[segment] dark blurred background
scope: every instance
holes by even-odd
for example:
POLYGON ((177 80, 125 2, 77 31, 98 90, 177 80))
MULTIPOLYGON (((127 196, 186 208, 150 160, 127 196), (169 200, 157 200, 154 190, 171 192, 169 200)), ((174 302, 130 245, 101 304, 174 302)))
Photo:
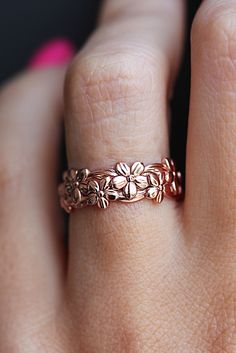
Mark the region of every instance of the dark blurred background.
MULTIPOLYGON (((71 38, 79 49, 96 26, 96 22, 97 14, 101 5, 101 0, 9 0, 1 3, 0 22, 0 83, 10 77, 23 68, 34 51, 44 42, 55 37, 67 37, 71 38)), ((186 43, 186 47, 180 72, 176 85, 175 93, 171 104, 172 112, 171 156, 176 160, 179 167, 184 171, 187 124, 189 97, 190 77, 190 56, 189 36, 190 28, 193 17, 201 1, 199 0, 188 0, 188 5, 186 43)), ((158 1, 166 1, 164 0, 155 0, 158 1)))

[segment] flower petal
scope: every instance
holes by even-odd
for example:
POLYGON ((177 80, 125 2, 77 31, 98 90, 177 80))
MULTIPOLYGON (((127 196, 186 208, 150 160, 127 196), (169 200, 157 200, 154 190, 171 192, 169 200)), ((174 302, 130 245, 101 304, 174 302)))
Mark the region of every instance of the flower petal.
POLYGON ((137 188, 134 182, 128 182, 124 189, 124 193, 127 198, 130 199, 134 198, 136 196, 137 192, 137 188))
POLYGON ((99 184, 100 190, 104 190, 102 191, 106 190, 109 186, 109 184, 111 179, 109 177, 105 177, 107 178, 102 178, 104 179, 100 180, 99 184))
POLYGON ((66 183, 65 187, 65 191, 67 195, 71 195, 73 191, 73 185, 72 187, 71 183, 66 183))
POLYGON ((79 189, 77 188, 75 188, 73 193, 74 199, 77 203, 78 202, 81 200, 81 193, 79 189))
POLYGON ((144 171, 145 167, 144 167, 143 163, 139 162, 135 162, 131 167, 131 174, 135 176, 141 175, 144 171))
POLYGON ((98 201, 98 198, 96 194, 92 193, 88 195, 88 199, 87 201, 88 205, 96 205, 98 201))
POLYGON ((166 180, 165 181, 166 175, 166 174, 167 173, 163 172, 158 174, 159 180, 159 184, 162 185, 164 184, 166 180))
POLYGON ((148 177, 149 184, 153 186, 157 186, 155 187, 159 186, 160 182, 159 183, 159 179, 158 177, 153 175, 154 174, 149 174, 148 177))
POLYGON ((99 190, 99 185, 97 181, 95 180, 90 180, 88 184, 89 191, 96 192, 99 190))
POLYGON ((119 195, 117 191, 111 189, 107 189, 109 190, 106 190, 105 194, 108 200, 109 199, 110 201, 114 201, 118 199, 119 197, 119 195))
POLYGON ((79 178, 81 182, 85 181, 87 178, 90 172, 88 169, 81 169, 79 172, 79 178))
POLYGON ((167 183, 173 183, 171 182, 175 179, 174 178, 173 172, 169 171, 170 172, 165 172, 165 178, 164 178, 167 183))
POLYGON ((77 176, 78 172, 79 171, 73 168, 72 167, 69 171, 69 177, 71 180, 75 180, 77 176))
POLYGON ((119 175, 119 176, 114 177, 112 181, 113 186, 117 189, 119 190, 120 189, 124 187, 125 185, 126 187, 127 182, 127 178, 124 176, 119 175))
POLYGON ((164 195, 163 191, 159 191, 155 199, 155 200, 157 203, 161 203, 164 197, 164 195))
POLYGON ((180 171, 179 170, 176 174, 178 182, 181 183, 182 181, 182 175, 180 171))
POLYGON ((105 209, 109 206, 109 202, 105 197, 101 197, 98 199, 98 203, 97 203, 99 208, 104 209, 105 209))
POLYGON ((148 188, 146 193, 146 197, 152 199, 156 198, 158 191, 156 187, 152 187, 148 188))
POLYGON ((173 182, 170 187, 173 194, 176 195, 177 195, 178 191, 177 183, 175 182, 173 182))
POLYGON ((80 186, 79 187, 82 194, 85 195, 88 193, 88 185, 85 183, 80 183, 80 186))
POLYGON ((112 177, 117 176, 117 172, 113 169, 108 169, 107 171, 107 175, 111 176, 112 177))
POLYGON ((136 184, 139 188, 144 189, 148 186, 148 181, 146 176, 140 175, 138 176, 136 176, 135 181, 136 184))
POLYGON ((116 170, 120 175, 125 176, 129 176, 130 174, 130 167, 125 163, 120 162, 122 163, 117 163, 116 168, 116 170))
POLYGON ((171 185, 173 184, 165 184, 163 190, 165 195, 169 197, 173 196, 172 193, 172 186, 171 185))
POLYGON ((163 158, 162 160, 163 166, 164 166, 166 170, 170 170, 171 169, 170 160, 167 158, 163 158))
POLYGON ((166 169, 167 170, 171 171, 175 171, 175 166, 173 161, 171 160, 173 159, 168 158, 164 158, 163 161, 164 166, 166 169))

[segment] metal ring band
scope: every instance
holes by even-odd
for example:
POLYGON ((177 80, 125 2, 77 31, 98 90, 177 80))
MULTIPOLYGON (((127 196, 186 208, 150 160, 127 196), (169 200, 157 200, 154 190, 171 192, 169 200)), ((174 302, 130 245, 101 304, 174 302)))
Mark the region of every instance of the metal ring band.
POLYGON ((102 209, 106 209, 112 201, 116 201, 129 203, 138 201, 145 198, 153 200, 154 202, 161 203, 165 196, 171 198, 178 198, 182 195, 181 178, 181 173, 176 171, 175 166, 172 160, 168 158, 164 158, 161 163, 156 163, 145 166, 140 162, 135 162, 130 166, 125 163, 117 163, 114 169, 90 171, 87 169, 78 169, 72 168, 63 173, 63 182, 59 187, 60 203, 63 208, 69 213, 75 209, 82 208, 88 206, 97 206, 102 209))

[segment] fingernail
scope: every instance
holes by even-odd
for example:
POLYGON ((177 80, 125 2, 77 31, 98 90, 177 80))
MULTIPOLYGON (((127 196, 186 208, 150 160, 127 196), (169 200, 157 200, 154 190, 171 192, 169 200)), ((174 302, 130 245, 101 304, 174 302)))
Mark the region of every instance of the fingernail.
POLYGON ((69 40, 64 38, 57 38, 43 44, 31 57, 27 66, 30 68, 37 68, 50 67, 57 66, 65 64, 74 56, 75 52, 75 47, 73 43, 69 40))

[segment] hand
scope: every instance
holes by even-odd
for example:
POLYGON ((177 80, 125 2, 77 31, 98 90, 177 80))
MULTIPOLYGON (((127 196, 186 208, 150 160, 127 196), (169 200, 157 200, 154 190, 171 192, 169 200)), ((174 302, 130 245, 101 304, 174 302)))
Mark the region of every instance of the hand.
MULTIPOLYGON (((187 147, 186 190, 184 203, 178 205, 172 200, 165 200, 159 206, 145 200, 130 205, 114 203, 106 211, 91 207, 74 212, 70 217, 68 254, 62 244, 62 216, 58 208, 56 192, 60 134, 64 69, 40 70, 24 74, 3 87, 0 99, 0 185, 1 195, 0 218, 0 351, 6 353, 34 353, 38 352, 61 353, 206 353, 234 352, 236 332, 235 316, 236 286, 236 161, 235 157, 236 137, 236 41, 236 4, 234 0, 205 0, 195 18, 192 30, 192 85, 187 147)), ((104 5, 98 29, 75 59, 66 74, 65 93, 65 116, 68 164, 73 167, 110 168, 118 161, 153 163, 169 155, 168 128, 168 100, 179 65, 182 49, 184 26, 184 5, 182 0, 147 1, 109 0, 104 5)))

